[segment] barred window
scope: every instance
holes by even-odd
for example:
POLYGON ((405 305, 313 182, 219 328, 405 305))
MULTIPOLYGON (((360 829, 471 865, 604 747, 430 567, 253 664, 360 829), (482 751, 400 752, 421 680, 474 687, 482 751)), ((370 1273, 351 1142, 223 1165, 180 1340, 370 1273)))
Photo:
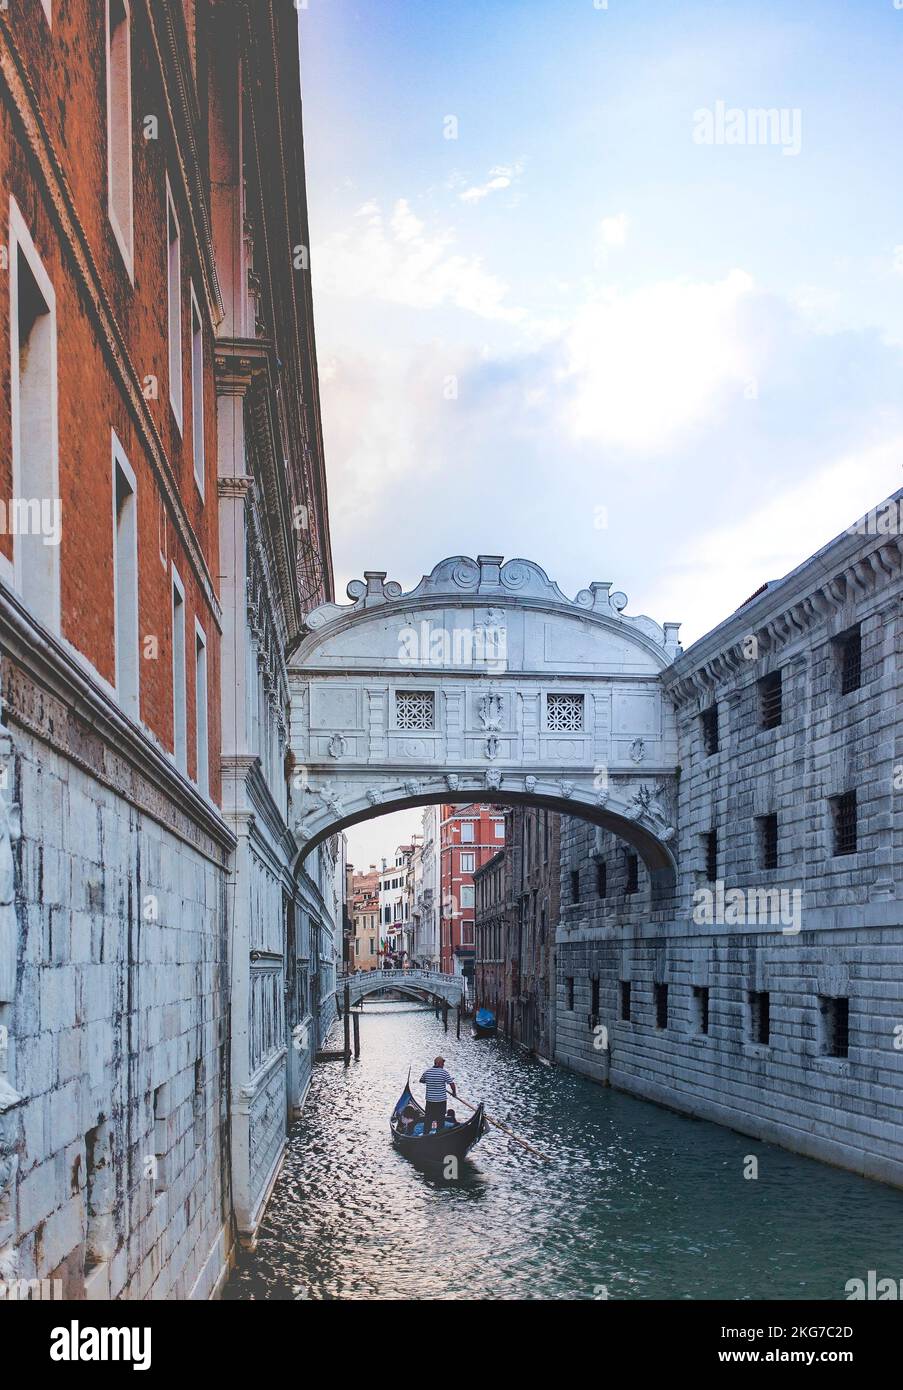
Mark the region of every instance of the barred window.
POLYGON ((704 750, 707 756, 713 754, 719 750, 719 732, 718 705, 714 703, 702 713, 701 718, 704 750))
POLYGON ((693 997, 696 1031, 701 1034, 707 1035, 709 1031, 709 988, 704 986, 693 986, 693 997))
POLYGON ((548 694, 546 698, 547 727, 548 731, 582 731, 584 726, 583 695, 561 694, 548 694))
POLYGON ((638 891, 638 856, 635 854, 628 854, 626 863, 627 877, 625 891, 628 895, 638 891))
POLYGON ((668 1029, 668 985, 664 983, 655 983, 654 988, 654 999, 656 1023, 656 1028, 660 1030, 668 1029))
POLYGON ((574 1011, 574 977, 565 977, 566 1004, 566 1009, 570 1011, 574 1011))
POLYGON ((837 638, 836 648, 840 673, 841 694, 845 695, 860 689, 862 669, 861 654, 861 629, 858 625, 837 638))
POLYGON ((770 998, 768 993, 763 991, 750 991, 749 996, 750 1020, 750 1035, 753 1042, 763 1045, 768 1045, 770 1038, 770 998))
POLYGON ((430 691, 397 691, 395 699, 396 707, 396 721, 398 729, 417 730, 432 730, 435 726, 435 700, 434 693, 430 691))
POLYGON ((718 872, 718 848, 717 831, 713 829, 704 835, 705 861, 705 867, 706 879, 710 882, 717 882, 718 872))
POLYGON ((620 1015, 621 1021, 631 1022, 631 981, 627 980, 620 980, 620 1015))
POLYGON ((766 676, 758 682, 760 725, 761 729, 770 729, 780 726, 782 722, 782 672, 780 669, 766 676))
POLYGON ((580 875, 579 870, 571 870, 571 896, 572 902, 577 903, 580 901, 580 875))
POLYGON ((850 791, 830 799, 833 820, 834 854, 838 856, 857 852, 857 797, 855 791, 850 791))
POLYGON ((822 1054, 835 1057, 847 1057, 849 1053, 849 999, 845 997, 837 997, 819 996, 819 1005, 821 1020, 820 1040, 822 1054))
POLYGON ((605 898, 607 895, 607 867, 605 861, 599 861, 596 866, 596 889, 598 898, 605 898))
POLYGON ((778 869, 778 820, 775 812, 758 818, 760 867, 767 870, 778 869))

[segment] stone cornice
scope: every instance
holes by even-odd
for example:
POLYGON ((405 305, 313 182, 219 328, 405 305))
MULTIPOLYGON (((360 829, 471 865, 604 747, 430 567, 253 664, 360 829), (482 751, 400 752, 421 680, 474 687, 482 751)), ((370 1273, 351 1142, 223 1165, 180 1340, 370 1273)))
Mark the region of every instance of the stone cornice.
MULTIPOLYGON (((244 48, 251 91, 250 110, 255 139, 249 158, 256 158, 262 145, 267 161, 265 169, 258 160, 255 171, 263 198, 262 217, 267 269, 282 324, 279 346, 285 362, 287 454, 295 484, 292 500, 308 507, 310 544, 308 548, 317 572, 317 592, 328 598, 333 594, 326 479, 313 324, 313 310, 310 267, 298 271, 293 263, 296 245, 310 246, 303 172, 303 138, 296 25, 283 13, 278 20, 272 0, 238 0, 237 10, 244 12, 244 48), (288 34, 280 32, 280 22, 290 31, 291 45, 287 45, 288 34)), ((303 636, 299 620, 290 635, 290 647, 296 646, 303 636)))
MULTIPOLYGON (((6 663, 11 662, 28 677, 42 697, 28 708, 14 699, 3 701, 7 715, 164 826, 219 863, 234 849, 235 839, 216 807, 199 793, 143 728, 134 723, 50 633, 36 623, 17 598, 0 581, 0 648, 6 663), (55 720, 47 695, 57 700, 69 719, 79 721, 70 739, 62 721, 55 720)), ((10 687, 9 669, 3 672, 4 692, 10 687)))
POLYGON ((234 799, 229 806, 229 815, 252 815, 265 826, 274 845, 280 849, 285 857, 285 866, 290 872, 297 850, 293 837, 264 777, 260 757, 251 753, 225 756, 222 763, 224 787, 231 786, 233 790, 241 786, 246 798, 245 805, 239 805, 234 799))
MULTIPOLYGON (((354 620, 394 606, 400 610, 447 606, 528 607, 561 612, 573 617, 599 622, 615 631, 620 629, 664 663, 678 653, 677 622, 660 625, 646 615, 630 616, 624 612, 628 599, 622 592, 611 593, 611 582, 594 581, 571 601, 537 563, 519 558, 506 561, 499 555, 479 555, 475 560, 467 556, 453 556, 442 561, 411 590, 406 593, 396 581, 386 582, 386 572, 365 572, 362 580, 352 580, 347 587, 350 605, 327 603, 315 608, 303 621, 316 640, 327 630, 334 631, 354 620)), ((306 640, 311 651, 315 650, 317 641, 306 640)))
POLYGON ((214 347, 214 365, 217 393, 221 395, 229 394, 246 395, 255 387, 274 390, 277 383, 276 352, 273 344, 270 340, 229 337, 217 337, 214 347))
POLYGON ((217 481, 217 490, 219 498, 232 498, 242 500, 253 494, 254 480, 249 474, 231 477, 220 477, 217 481))
POLYGON ((17 117, 23 133, 23 145, 32 155, 32 166, 45 193, 51 215, 55 218, 74 276, 97 325, 111 371, 118 384, 150 460, 178 537, 220 631, 223 616, 212 578, 181 497, 173 470, 141 388, 140 381, 106 292, 58 156, 42 118, 36 96, 14 38, 8 12, 0 8, 0 74, 12 113, 17 117))
MULTIPOLYGON (((661 676, 677 707, 696 699, 709 699, 720 684, 733 680, 737 674, 750 669, 750 659, 743 646, 754 639, 757 654, 776 654, 792 647, 798 639, 881 588, 900 579, 903 574, 903 536, 850 528, 773 586, 742 607, 689 648, 661 676)), ((903 489, 881 506, 903 508, 903 489)))
POLYGON ((190 213, 195 244, 198 249, 201 270, 209 312, 215 325, 224 319, 224 308, 216 268, 211 221, 201 171, 206 162, 199 151, 197 136, 200 120, 190 62, 182 8, 167 0, 146 0, 145 9, 160 68, 169 119, 176 136, 174 144, 187 205, 190 213), (187 159, 182 153, 187 148, 187 159))

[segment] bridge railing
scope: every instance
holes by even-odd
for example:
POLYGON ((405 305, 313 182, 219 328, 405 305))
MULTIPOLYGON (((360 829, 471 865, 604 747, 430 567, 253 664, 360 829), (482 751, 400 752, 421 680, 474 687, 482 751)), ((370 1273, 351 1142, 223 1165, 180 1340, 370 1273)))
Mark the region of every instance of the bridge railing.
POLYGON ((463 991, 466 987, 462 976, 431 969, 409 968, 395 968, 389 969, 377 968, 370 971, 361 971, 351 974, 338 974, 337 979, 338 986, 364 979, 369 980, 376 978, 390 982, 394 980, 429 979, 444 983, 456 983, 463 991))

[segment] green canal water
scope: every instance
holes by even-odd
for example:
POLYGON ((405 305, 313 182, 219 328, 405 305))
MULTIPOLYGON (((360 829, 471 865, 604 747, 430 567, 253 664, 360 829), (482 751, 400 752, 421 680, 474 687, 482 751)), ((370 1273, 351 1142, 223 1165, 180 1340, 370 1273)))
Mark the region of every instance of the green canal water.
POLYGON ((460 1041, 431 1012, 387 1003, 367 1004, 361 1021, 362 1059, 347 1068, 336 1062, 320 1064, 260 1233, 258 1248, 232 1277, 226 1296, 232 1299, 617 1299, 842 1300, 850 1278, 903 1277, 903 1194, 710 1124, 686 1118, 519 1056, 499 1040, 474 1040, 463 1023, 460 1041), (551 1158, 545 1161, 491 1129, 463 1164, 457 1182, 419 1171, 391 1147, 387 1120, 410 1066, 415 1079, 440 1051, 463 1096, 485 1107, 551 1158), (748 1154, 758 1159, 758 1179, 744 1178, 748 1154))

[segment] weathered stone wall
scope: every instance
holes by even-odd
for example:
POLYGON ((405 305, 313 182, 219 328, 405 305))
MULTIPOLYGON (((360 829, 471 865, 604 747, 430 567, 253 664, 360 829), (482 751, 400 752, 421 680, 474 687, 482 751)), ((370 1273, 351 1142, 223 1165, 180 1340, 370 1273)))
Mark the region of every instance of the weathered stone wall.
POLYGON ((228 1253, 228 1189, 220 1137, 227 1087, 224 867, 213 843, 198 849, 132 805, 78 764, 16 724, 14 710, 8 711, 14 749, 8 793, 21 809, 22 833, 17 845, 17 914, 21 926, 15 1003, 10 1008, 7 1081, 22 1099, 11 1112, 15 1159, 12 1192, 17 1240, 4 1253, 18 1278, 60 1278, 65 1298, 152 1297, 208 1297, 225 1270, 228 1253))
POLYGON ((678 913, 666 923, 653 918, 643 864, 635 894, 625 894, 628 849, 610 835, 575 821, 562 823, 561 915, 557 944, 557 1058, 588 1076, 872 1176, 903 1185, 903 1055, 895 1029, 903 1020, 903 927, 900 872, 903 723, 900 718, 901 594, 900 544, 896 535, 843 535, 684 654, 664 676, 678 715, 681 773, 677 817, 678 913), (835 853, 834 797, 857 792, 855 851, 835 853), (759 680, 781 669, 784 711, 778 728, 761 728, 759 680), (844 694, 839 639, 860 626, 862 683, 844 694), (831 1017, 837 1000, 848 1000, 848 1055, 831 1056, 831 1017), (764 867, 761 817, 777 815, 777 866, 764 867), (700 715, 715 702, 718 709, 718 750, 706 751, 700 715), (768 1041, 757 1040, 759 1002, 750 995, 768 995, 768 1041), (751 893, 784 890, 765 913, 753 907, 751 893), (622 981, 631 982, 630 1021, 622 1020, 622 981), (597 895, 597 861, 605 864, 605 898, 597 895), (599 979, 599 1016, 591 1011, 593 976, 599 979), (660 985, 667 985, 667 1022, 662 1023, 660 985), (703 991, 708 990, 708 1032, 703 1032, 703 991), (718 913, 717 883, 722 885, 724 910, 718 913))

